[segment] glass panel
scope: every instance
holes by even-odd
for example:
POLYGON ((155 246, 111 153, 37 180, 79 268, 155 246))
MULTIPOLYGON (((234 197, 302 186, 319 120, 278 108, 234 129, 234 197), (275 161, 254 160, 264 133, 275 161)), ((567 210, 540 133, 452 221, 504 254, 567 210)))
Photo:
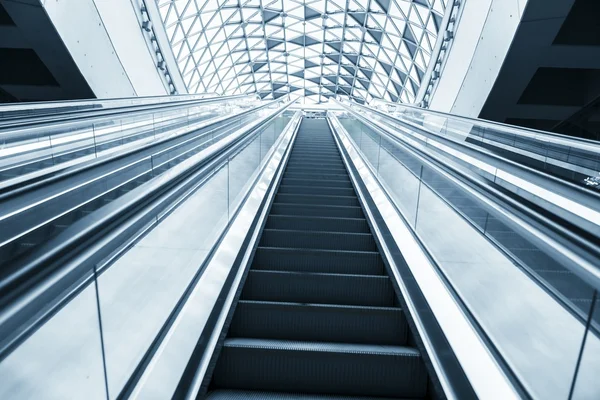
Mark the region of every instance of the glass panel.
POLYGON ((74 398, 96 399, 101 400, 106 398, 103 361, 95 287, 92 283, 3 360, 0 364, 0 399, 45 399, 60 400, 74 398))
POLYGON ((185 201, 113 264, 98 279, 100 305, 102 313, 104 338, 106 350, 109 390, 112 398, 116 397, 165 322, 191 280, 201 266, 213 245, 228 222, 227 207, 227 187, 228 169, 226 164, 203 184, 185 201))
POLYGON ((122 111, 119 115, 92 116, 82 120, 75 119, 24 126, 8 126, 3 129, 0 122, 0 146, 0 182, 15 178, 21 181, 28 178, 28 174, 37 173, 46 168, 60 165, 61 169, 99 156, 142 146, 157 140, 186 133, 204 126, 209 122, 227 115, 237 114, 259 104, 247 98, 230 100, 224 99, 216 102, 198 103, 189 108, 186 104, 167 110, 162 107, 156 111, 144 110, 133 112, 124 116, 122 111))
POLYGON ((230 216, 232 216, 246 194, 248 187, 252 184, 259 167, 261 151, 260 140, 260 135, 255 138, 241 151, 237 154, 229 158, 229 178, 228 182, 229 198, 229 208, 230 216))
POLYGON ((598 397, 599 390, 598 375, 598 360, 600 353, 600 300, 596 291, 595 296, 594 307, 586 336, 585 345, 582 350, 580 363, 575 380, 573 389, 572 400, 578 400, 593 399, 598 397))
POLYGON ((109 389, 112 399, 117 396, 141 360, 179 300, 233 216, 257 177, 261 158, 266 158, 290 117, 286 116, 277 119, 268 125, 245 147, 221 166, 172 212, 104 272, 98 279, 99 295, 103 321, 103 328, 109 389))
MULTIPOLYGON (((240 117, 235 115, 221 123, 206 127, 201 123, 192 123, 178 134, 174 131, 165 132, 169 140, 159 141, 140 148, 141 142, 130 143, 136 154, 109 161, 100 168, 89 170, 75 176, 69 185, 65 186, 64 182, 46 185, 41 191, 31 191, 27 195, 10 199, 3 203, 3 212, 13 214, 0 220, 0 262, 6 262, 23 253, 33 251, 37 246, 62 232, 73 223, 142 185, 149 180, 176 166, 210 146, 238 131, 241 126, 255 121, 264 114, 265 110, 254 110, 240 117), (44 214, 38 211, 44 207, 44 214), (132 156, 138 160, 133 163, 132 156)), ((121 142, 119 127, 124 123, 131 124, 138 123, 132 118, 125 118, 97 128, 96 132, 103 132, 102 138, 116 137, 116 141, 121 142)), ((105 151, 123 150, 123 145, 105 151)), ((152 136, 148 141, 155 141, 152 136)))
MULTIPOLYGON (((530 232, 506 217, 499 208, 491 206, 466 188, 458 181, 425 161, 399 141, 380 134, 381 146, 376 170, 371 144, 365 145, 365 132, 376 133, 359 121, 344 114, 339 114, 341 124, 347 129, 366 160, 377 173, 387 191, 467 308, 507 363, 534 398, 568 398, 582 342, 593 291, 586 283, 570 271, 578 266, 537 240, 530 232)), ((600 367, 600 357, 590 361, 597 372, 600 367)))
POLYGON ((548 132, 541 132, 455 116, 404 105, 383 103, 377 108, 384 109, 383 113, 374 111, 356 104, 347 103, 350 107, 370 118, 421 140, 426 138, 451 145, 458 144, 460 149, 474 149, 482 154, 495 155, 572 182, 589 189, 600 190, 600 145, 594 142, 563 136, 548 132), (440 141, 440 138, 448 138, 449 142, 440 141), (417 132, 413 127, 422 129, 417 132))
POLYGON ((64 114, 115 108, 120 107, 137 106, 169 103, 186 102, 204 99, 216 96, 213 94, 195 94, 191 95, 182 95, 160 96, 109 99, 60 101, 32 103, 6 104, 0 105, 0 127, 8 123, 13 124, 20 118, 27 119, 34 117, 64 115, 64 114))

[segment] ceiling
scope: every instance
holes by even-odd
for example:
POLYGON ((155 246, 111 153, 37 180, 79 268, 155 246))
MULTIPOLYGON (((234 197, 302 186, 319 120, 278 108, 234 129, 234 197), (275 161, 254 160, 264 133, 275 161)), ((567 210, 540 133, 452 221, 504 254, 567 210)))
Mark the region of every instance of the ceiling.
POLYGON ((448 0, 160 0, 156 0, 175 56, 189 92, 226 94, 257 93, 264 99, 281 97, 291 93, 303 96, 306 103, 320 103, 333 96, 349 97, 361 103, 379 98, 394 102, 414 102, 433 55, 448 0))

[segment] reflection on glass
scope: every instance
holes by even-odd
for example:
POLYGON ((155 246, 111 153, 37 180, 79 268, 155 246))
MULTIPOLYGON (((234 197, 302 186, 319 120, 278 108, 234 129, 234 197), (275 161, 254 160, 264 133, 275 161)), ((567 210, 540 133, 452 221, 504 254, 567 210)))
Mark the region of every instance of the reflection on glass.
POLYGON ((103 364, 95 286, 92 284, 87 287, 3 360, 0 364, 0 399, 49 399, 53 400, 74 399, 106 399, 103 364))
POLYGON ((211 250, 227 226, 257 176, 261 158, 265 158, 284 128, 283 122, 290 118, 284 117, 268 125, 259 133, 238 153, 222 165, 183 202, 170 214, 106 270, 98 279, 99 296, 102 315, 109 391, 112 399, 118 395, 159 332, 211 250), (270 147, 261 155, 262 142, 270 147))
POLYGON ((591 319, 586 336, 585 344, 582 350, 580 362, 574 382, 572 397, 573 400, 581 400, 594 399, 598 398, 600 391, 598 380, 598 372, 599 372, 597 360, 600 354, 600 300, 598 296, 598 292, 596 292, 594 297, 593 305, 594 307, 590 315, 591 319))
MULTIPOLYGON (((469 310, 510 367, 534 398, 568 398, 583 337, 592 294, 591 287, 572 273, 570 268, 547 254, 545 248, 537 246, 528 237, 528 232, 510 224, 498 210, 487 205, 453 179, 423 160, 400 142, 380 134, 380 152, 376 159, 372 148, 374 131, 348 115, 340 114, 340 122, 347 130, 366 160, 377 173, 384 187, 469 310)), ((590 358, 591 368, 597 371, 600 367, 600 357, 590 358)), ((600 385, 593 388, 600 392, 600 385)))
POLYGON ((258 104, 238 99, 218 103, 200 104, 190 107, 177 107, 173 109, 137 112, 126 116, 101 116, 88 120, 77 120, 53 123, 17 128, 3 132, 0 147, 0 181, 22 176, 57 164, 80 162, 116 151, 124 150, 124 145, 131 144, 138 147, 155 140, 188 132, 192 129, 201 128, 209 120, 241 112, 258 104))
POLYGON ((192 278, 204 261, 212 246, 227 223, 227 180, 228 168, 225 164, 208 181, 201 186, 185 201, 113 264, 99 277, 98 284, 108 371, 109 389, 112 398, 118 394, 167 319, 192 278))
POLYGON ((450 115, 398 104, 386 110, 384 114, 360 105, 347 103, 354 110, 371 119, 415 137, 422 135, 430 140, 450 139, 448 143, 457 144, 463 149, 469 148, 485 154, 495 155, 550 174, 588 188, 595 189, 595 185, 589 185, 590 180, 585 178, 596 176, 600 171, 600 146, 596 143, 565 137, 551 133, 533 131, 450 115), (422 128, 420 133, 410 127, 422 128))

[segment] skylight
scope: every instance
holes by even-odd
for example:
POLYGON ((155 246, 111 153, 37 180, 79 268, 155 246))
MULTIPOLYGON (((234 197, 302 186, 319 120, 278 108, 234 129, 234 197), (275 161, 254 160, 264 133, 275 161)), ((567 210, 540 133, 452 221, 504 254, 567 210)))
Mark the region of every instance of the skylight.
POLYGON ((266 99, 277 98, 292 93, 304 96, 307 102, 318 103, 337 95, 350 98, 362 103, 378 98, 393 102, 413 103, 429 64, 448 0, 157 0, 175 57, 190 93, 207 93, 230 94, 255 93, 266 99))

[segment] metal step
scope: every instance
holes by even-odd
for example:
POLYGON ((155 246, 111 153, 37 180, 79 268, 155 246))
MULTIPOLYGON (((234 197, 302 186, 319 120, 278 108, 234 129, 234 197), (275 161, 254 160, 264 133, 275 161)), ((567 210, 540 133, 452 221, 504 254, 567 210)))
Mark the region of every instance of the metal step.
POLYGON ((340 155, 337 151, 333 149, 329 150, 308 150, 310 149, 302 150, 298 150, 296 149, 291 152, 291 157, 298 157, 302 159, 308 158, 317 159, 319 158, 334 159, 341 161, 342 159, 340 155))
POLYGON ((237 305, 235 313, 229 329, 229 337, 254 338, 304 341, 313 342, 326 342, 389 345, 406 345, 408 327, 402 310, 398 308, 385 307, 357 306, 256 301, 240 300, 237 305))
POLYGON ((217 390, 207 394, 206 400, 403 400, 401 399, 393 399, 388 397, 384 398, 379 397, 349 396, 327 395, 306 394, 296 393, 269 392, 259 391, 232 390, 217 390))
POLYGON ((314 159, 309 162, 305 160, 291 160, 287 163, 289 167, 301 167, 316 168, 320 168, 324 169, 333 167, 334 168, 344 168, 344 164, 340 161, 329 161, 321 159, 314 159))
POLYGON ((324 172, 322 173, 300 173, 286 172, 283 176, 282 183, 285 183, 287 181, 295 181, 307 183, 321 184, 321 182, 332 182, 333 186, 346 187, 352 187, 350 180, 346 174, 329 174, 324 172))
POLYGON ((325 162, 327 163, 343 165, 343 161, 339 155, 333 156, 328 155, 310 154, 295 154, 291 153, 289 160, 291 162, 314 163, 320 163, 325 162))
POLYGON ((337 218, 363 218, 364 216, 361 208, 357 206, 342 206, 322 205, 300 204, 288 203, 290 204, 274 203, 271 208, 271 215, 282 215, 305 216, 321 216, 337 218))
POLYGON ((278 188, 278 193, 283 194, 306 194, 321 195, 344 196, 354 196, 355 193, 353 188, 330 187, 313 185, 309 186, 287 185, 282 185, 278 188))
POLYGON ((385 269, 383 262, 378 252, 366 252, 331 250, 299 249, 258 247, 255 253, 251 269, 305 272, 339 273, 369 275, 380 275, 384 273, 385 269))
POLYGON ((213 384, 215 388, 280 391, 325 394, 390 397, 425 397, 427 390, 427 374, 418 350, 412 347, 396 346, 303 342, 291 341, 239 338, 230 338, 225 341, 213 375, 213 384))
POLYGON ((315 217, 291 215, 270 215, 267 220, 265 227, 267 229, 305 230, 314 231, 339 232, 356 233, 370 233, 369 227, 367 221, 363 218, 336 218, 315 216, 315 217))
POLYGON ((346 206, 360 206, 358 199, 354 196, 338 196, 316 195, 283 194, 277 194, 275 197, 275 202, 280 203, 307 204, 331 205, 346 206))
POLYGON ((348 176, 345 168, 343 164, 339 163, 321 163, 323 164, 301 162, 297 161, 290 160, 286 169, 286 173, 317 173, 338 174, 342 174, 348 176))
POLYGON ((259 270, 250 270, 241 294, 241 300, 255 300, 306 303, 313 303, 347 305, 356 305, 380 307, 392 307, 395 303, 395 294, 390 280, 387 276, 379 275, 364 275, 283 271, 259 270))
POLYGON ((259 246, 272 247, 301 248, 310 249, 347 250, 354 251, 377 251, 377 246, 372 234, 309 231, 268 229, 264 229, 259 246))
POLYGON ((409 327, 367 221, 327 124, 325 120, 302 120, 293 150, 269 213, 232 317, 229 328, 214 369, 207 399, 287 399, 291 400, 423 398, 427 396, 428 378, 419 350, 409 346, 409 327))

